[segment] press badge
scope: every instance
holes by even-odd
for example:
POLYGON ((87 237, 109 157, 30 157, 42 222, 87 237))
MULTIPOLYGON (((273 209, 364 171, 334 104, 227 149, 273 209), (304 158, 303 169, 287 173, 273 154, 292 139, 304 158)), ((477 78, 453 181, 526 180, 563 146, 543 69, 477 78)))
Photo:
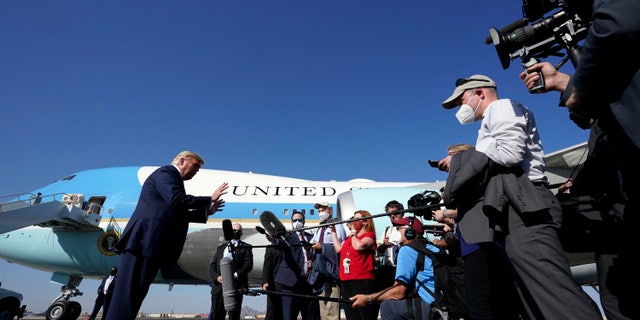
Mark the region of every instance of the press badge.
POLYGON ((350 264, 350 260, 349 258, 345 258, 344 260, 343 258, 343 269, 345 274, 349 274, 350 272, 349 266, 350 264))

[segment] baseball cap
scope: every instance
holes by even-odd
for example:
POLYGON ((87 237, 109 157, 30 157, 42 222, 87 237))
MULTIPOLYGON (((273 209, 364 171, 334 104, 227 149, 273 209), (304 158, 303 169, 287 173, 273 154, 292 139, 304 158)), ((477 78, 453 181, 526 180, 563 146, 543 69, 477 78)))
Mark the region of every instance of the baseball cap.
POLYGON ((314 208, 317 209, 321 207, 331 207, 331 205, 327 202, 318 202, 320 203, 315 203, 314 208))
MULTIPOLYGON (((420 220, 415 218, 413 220, 413 228, 417 235, 422 234, 423 232, 422 224, 420 220)), ((404 217, 404 218, 397 220, 392 220, 392 224, 395 226, 401 226, 410 225, 409 217, 404 217)))
POLYGON ((471 76, 467 78, 460 78, 456 80, 455 84, 456 86, 452 95, 443 102, 442 105, 445 109, 453 109, 456 105, 456 101, 466 90, 475 88, 490 87, 496 87, 496 83, 490 78, 486 76, 477 74, 471 76))

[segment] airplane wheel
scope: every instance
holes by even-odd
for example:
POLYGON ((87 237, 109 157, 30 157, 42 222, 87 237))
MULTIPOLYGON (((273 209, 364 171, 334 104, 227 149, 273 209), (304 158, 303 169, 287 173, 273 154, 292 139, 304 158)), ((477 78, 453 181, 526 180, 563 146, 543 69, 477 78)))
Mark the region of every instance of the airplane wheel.
POLYGON ((13 311, 6 309, 0 309, 0 320, 10 320, 15 318, 15 314, 13 311))
POLYGON ((10 301, 10 299, 6 299, 6 300, 0 302, 0 320, 10 320, 15 318, 18 312, 15 310, 18 310, 19 304, 17 300, 15 301, 10 301))
POLYGON ((50 305, 46 312, 45 316, 46 320, 64 320, 70 308, 69 309, 68 301, 61 300, 63 301, 57 301, 50 305))
POLYGON ((81 313, 81 305, 79 302, 75 301, 69 301, 68 304, 68 308, 67 315, 65 319, 70 320, 77 320, 81 313))

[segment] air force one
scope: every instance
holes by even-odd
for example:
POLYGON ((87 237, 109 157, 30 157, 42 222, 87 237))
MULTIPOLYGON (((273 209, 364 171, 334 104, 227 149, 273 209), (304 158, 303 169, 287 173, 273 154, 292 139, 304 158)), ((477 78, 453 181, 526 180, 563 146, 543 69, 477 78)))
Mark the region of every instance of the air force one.
MULTIPOLYGON (((51 273, 51 281, 62 286, 60 295, 53 300, 46 313, 47 319, 76 319, 80 314, 80 304, 70 299, 81 294, 79 287, 83 278, 101 279, 113 265, 119 265, 119 257, 112 250, 134 210, 144 181, 158 166, 142 166, 138 167, 118 167, 88 170, 75 173, 29 193, 0 198, 0 257, 12 263, 51 273)), ((193 195, 210 195, 217 186, 224 182, 229 182, 229 193, 223 197, 226 203, 224 210, 209 217, 206 224, 191 223, 182 254, 175 266, 160 269, 154 283, 168 284, 170 289, 174 284, 205 285, 209 282, 208 266, 218 245, 225 242, 222 224, 223 219, 241 223, 244 229, 243 239, 254 246, 254 268, 250 275, 250 286, 260 286, 261 280, 264 246, 268 244, 266 237, 254 228, 260 225, 260 214, 264 211, 271 211, 288 227, 292 211, 297 210, 306 213, 308 227, 320 222, 313 204, 325 201, 334 205, 337 220, 348 219, 355 210, 364 209, 374 214, 382 212, 387 201, 396 200, 405 203, 412 196, 427 190, 438 190, 444 185, 444 181, 428 183, 406 182, 376 182, 364 179, 345 181, 315 181, 260 174, 205 169, 201 169, 195 177, 185 183, 186 192, 193 195)), ((586 147, 584 143, 546 155, 550 183, 563 182, 583 161, 586 147)), ((595 268, 590 254, 572 260, 574 275, 581 283, 594 283, 595 268)), ((389 218, 375 219, 376 230, 380 233, 389 225, 389 218)))

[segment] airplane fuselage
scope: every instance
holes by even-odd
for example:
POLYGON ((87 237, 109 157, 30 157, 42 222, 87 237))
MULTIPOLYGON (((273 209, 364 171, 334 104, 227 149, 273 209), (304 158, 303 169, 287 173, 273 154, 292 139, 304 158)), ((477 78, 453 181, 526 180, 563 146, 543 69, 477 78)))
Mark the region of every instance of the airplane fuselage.
MULTIPOLYGON (((22 198, 11 199, 0 211, 0 220, 10 221, 0 231, 0 258, 32 268, 53 273, 52 281, 61 275, 75 277, 100 279, 113 266, 119 264, 119 256, 112 251, 113 247, 134 211, 143 182, 157 167, 117 167, 82 171, 59 180, 48 186, 32 191, 30 195, 42 194, 36 205, 32 199, 22 198), (88 222, 77 223, 71 220, 83 219, 83 215, 88 222)), ((313 203, 325 201, 335 205, 338 194, 355 189, 386 187, 416 187, 420 190, 438 188, 443 183, 391 182, 375 182, 361 179, 343 182, 331 181, 314 181, 250 173, 202 169, 193 179, 184 182, 188 194, 203 196, 210 196, 217 186, 224 182, 229 182, 229 193, 223 197, 226 203, 224 209, 211 216, 206 224, 191 223, 181 257, 174 267, 162 269, 156 279, 156 283, 185 284, 205 284, 209 282, 208 266, 218 245, 226 243, 222 230, 222 220, 226 219, 242 224, 244 229, 243 240, 255 246, 263 246, 268 244, 266 237, 254 229, 260 225, 259 216, 265 209, 272 212, 289 228, 290 216, 294 209, 306 213, 308 227, 319 222, 313 203)), ((253 252, 255 260, 250 279, 252 285, 260 285, 264 248, 256 247, 253 252)))

